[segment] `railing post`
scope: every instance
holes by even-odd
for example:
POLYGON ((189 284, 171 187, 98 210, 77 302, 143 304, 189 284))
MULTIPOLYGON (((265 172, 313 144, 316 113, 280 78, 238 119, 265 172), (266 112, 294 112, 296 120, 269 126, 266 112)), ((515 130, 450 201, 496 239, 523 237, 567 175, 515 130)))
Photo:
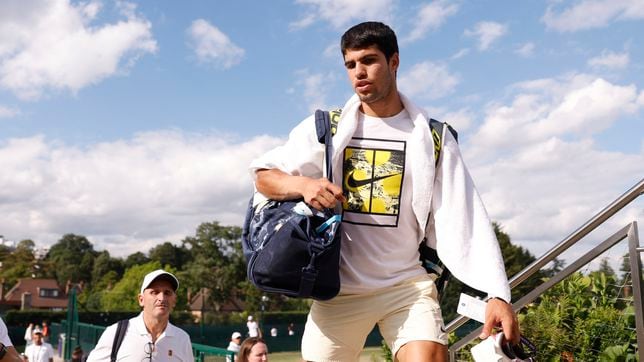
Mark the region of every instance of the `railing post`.
POLYGON ((633 222, 628 233, 629 253, 629 260, 631 272, 631 278, 633 286, 633 300, 635 315, 636 333, 637 339, 639 360, 644 362, 644 332, 643 311, 642 278, 642 272, 640 258, 640 252, 642 252, 639 243, 637 223, 633 222))

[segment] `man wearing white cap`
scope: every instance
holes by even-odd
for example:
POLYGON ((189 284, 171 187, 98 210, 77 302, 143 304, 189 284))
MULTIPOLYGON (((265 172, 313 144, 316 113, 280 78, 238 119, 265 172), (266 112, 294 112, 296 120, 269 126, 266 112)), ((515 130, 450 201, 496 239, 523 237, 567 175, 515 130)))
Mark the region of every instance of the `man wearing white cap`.
MULTIPOLYGON (((169 322, 169 316, 175 306, 177 297, 176 293, 179 283, 174 275, 160 269, 147 274, 142 283, 138 301, 143 310, 138 316, 130 319, 122 343, 116 352, 115 361, 194 361, 190 337, 186 332, 176 327, 169 322)), ((88 361, 110 361, 118 325, 118 323, 108 327, 101 336, 95 348, 88 357, 88 361)))
MULTIPOLYGON (((228 351, 233 351, 231 352, 239 353, 242 340, 242 336, 240 332, 236 331, 232 333, 231 339, 227 348, 228 351)), ((230 362, 230 358, 228 356, 226 360, 230 362)), ((236 357, 235 355, 235 359, 236 361, 236 357)))

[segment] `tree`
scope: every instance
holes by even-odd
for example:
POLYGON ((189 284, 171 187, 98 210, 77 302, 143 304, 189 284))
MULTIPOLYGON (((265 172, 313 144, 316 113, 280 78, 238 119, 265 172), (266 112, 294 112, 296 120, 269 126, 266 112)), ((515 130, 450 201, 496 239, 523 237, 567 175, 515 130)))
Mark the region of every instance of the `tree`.
POLYGON ((87 311, 101 311, 105 310, 102 302, 104 294, 112 290, 119 281, 121 277, 115 270, 108 271, 97 280, 92 283, 91 288, 86 288, 78 297, 78 302, 81 309, 87 311))
POLYGON ((22 240, 17 246, 15 250, 11 251, 7 254, 3 254, 11 249, 3 249, 2 262, 2 268, 0 268, 0 275, 8 285, 12 286, 21 278, 32 277, 32 273, 35 277, 36 271, 34 268, 36 259, 33 252, 34 242, 30 240, 22 240))
POLYGON ((111 257, 108 251, 101 251, 96 257, 93 263, 91 283, 92 281, 92 288, 94 288, 97 283, 102 280, 107 273, 112 272, 119 278, 123 275, 124 269, 124 262, 120 259, 111 257))
POLYGON ((600 260, 600 264, 598 269, 597 272, 606 274, 607 275, 611 276, 616 277, 616 273, 610 265, 607 257, 606 259, 605 257, 600 260))
POLYGON ((97 253, 94 251, 93 246, 86 237, 73 234, 66 234, 55 244, 50 249, 45 260, 51 262, 54 269, 54 274, 59 284, 63 285, 69 280, 73 282, 78 282, 83 281, 90 282, 92 273, 94 259, 97 253))
POLYGON ((186 285, 193 290, 199 290, 203 287, 213 290, 208 301, 212 308, 217 309, 217 305, 225 302, 233 295, 233 291, 239 289, 240 283, 246 280, 245 263, 241 248, 241 228, 234 226, 222 226, 217 222, 207 222, 199 225, 194 236, 187 237, 182 241, 182 245, 189 253, 191 261, 186 264, 184 271, 180 274, 186 285))
POLYGON ((140 252, 135 252, 127 257, 125 260, 124 265, 124 269, 128 269, 135 265, 139 265, 148 263, 150 260, 144 253, 140 252))
POLYGON ((159 261, 163 265, 169 265, 176 269, 183 269, 184 263, 189 260, 190 255, 187 249, 183 246, 176 246, 170 242, 166 242, 152 248, 149 252, 149 259, 153 261, 159 261))

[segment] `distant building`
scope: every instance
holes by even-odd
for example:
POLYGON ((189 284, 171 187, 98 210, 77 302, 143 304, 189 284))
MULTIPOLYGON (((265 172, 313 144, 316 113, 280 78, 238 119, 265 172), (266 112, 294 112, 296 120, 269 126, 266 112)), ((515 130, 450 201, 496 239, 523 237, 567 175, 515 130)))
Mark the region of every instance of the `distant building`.
POLYGON ((214 309, 208 302, 211 291, 211 289, 203 288, 193 296, 189 291, 188 294, 189 310, 196 320, 200 320, 203 312, 208 312, 212 311, 221 312, 240 312, 245 310, 245 303, 242 301, 234 295, 223 304, 215 303, 214 309))
POLYGON ((4 281, 0 281, 0 308, 5 309, 18 309, 22 310, 29 309, 33 309, 56 310, 54 311, 64 310, 67 306, 67 296, 72 288, 82 289, 82 285, 73 285, 69 281, 64 289, 61 288, 55 279, 33 278, 21 278, 14 286, 5 293, 5 288, 4 281))

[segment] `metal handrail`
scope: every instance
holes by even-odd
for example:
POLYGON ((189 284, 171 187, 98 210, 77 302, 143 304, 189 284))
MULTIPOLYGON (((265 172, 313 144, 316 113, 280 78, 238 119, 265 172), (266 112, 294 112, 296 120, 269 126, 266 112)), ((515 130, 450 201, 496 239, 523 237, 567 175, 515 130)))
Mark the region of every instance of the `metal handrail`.
MULTIPOLYGON (((544 266, 553 260, 616 213, 644 193, 644 179, 641 179, 639 182, 594 216, 550 250, 514 276, 509 282, 511 288, 515 287, 528 278, 537 272, 544 266)), ((475 339, 479 332, 474 331, 469 334, 457 342, 454 346, 450 347, 450 356, 454 356, 455 351, 475 339)), ((448 333, 452 332, 468 321, 469 317, 459 316, 450 322, 445 328, 448 333)), ((525 297, 519 302, 524 302, 513 306, 516 312, 525 305, 525 297)), ((603 244, 614 244, 616 241, 607 240, 603 244)), ((634 245, 631 254, 638 251, 634 245)), ((638 330, 638 337, 644 332, 638 330)), ((623 233, 626 228, 615 234, 623 233)), ((572 264, 578 264, 582 261, 579 260, 572 264)), ((636 228, 636 222, 630 228, 636 228)), ((644 357, 644 348, 642 353, 640 357, 644 357)), ((599 249, 601 247, 596 247, 595 251, 599 249)), ((636 229, 633 233, 637 235, 636 229)), ((546 289, 544 285, 544 289, 539 294, 546 289)), ((639 311, 641 316, 642 311, 639 311)))
MULTIPOLYGON (((639 182, 591 218, 580 227, 539 258, 525 268, 510 279, 509 284, 512 289, 527 279, 538 271, 544 266, 553 260, 585 236, 591 232, 624 207, 644 193, 644 177, 639 182)), ((445 330, 449 333, 454 331, 470 319, 464 316, 458 316, 446 325, 445 330)))
POLYGON ((547 252, 540 258, 535 261, 512 278, 509 282, 512 289, 524 281, 562 253, 596 228, 628 204, 644 193, 644 177, 638 183, 590 219, 584 224, 572 233, 557 245, 547 252))

